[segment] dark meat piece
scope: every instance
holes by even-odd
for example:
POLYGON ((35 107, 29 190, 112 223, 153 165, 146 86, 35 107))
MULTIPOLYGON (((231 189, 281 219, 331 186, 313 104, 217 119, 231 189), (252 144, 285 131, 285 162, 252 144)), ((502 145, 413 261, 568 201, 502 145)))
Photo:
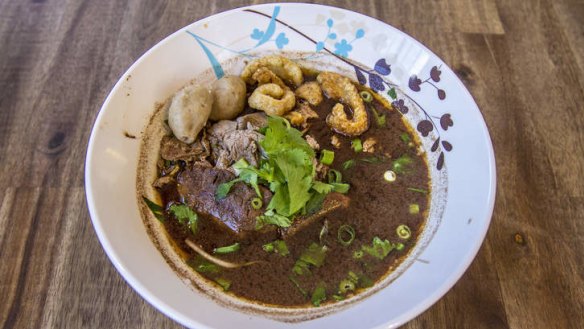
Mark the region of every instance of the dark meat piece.
POLYGON ((185 161, 202 160, 209 155, 209 147, 208 142, 204 136, 191 145, 185 143, 172 136, 164 136, 161 141, 161 145, 160 154, 163 159, 173 161, 181 160, 185 161))
POLYGON ((314 214, 305 216, 297 217, 289 228, 283 232, 283 237, 288 238, 294 235, 305 228, 334 211, 341 208, 346 208, 349 206, 350 200, 348 197, 340 193, 332 192, 327 195, 324 200, 321 209, 314 214))
POLYGON ((248 129, 249 130, 258 130, 267 125, 267 115, 263 112, 257 112, 249 114, 236 118, 237 125, 237 129, 240 130, 248 129))
MULTIPOLYGON (((236 183, 232 188, 228 195, 223 199, 217 201, 215 194, 217 187, 221 184, 232 180, 236 178, 234 174, 227 170, 194 165, 180 173, 177 178, 179 192, 183 197, 185 202, 199 213, 210 215, 220 223, 236 234, 241 237, 252 231, 255 231, 256 217, 262 214, 264 210, 260 209, 256 210, 251 205, 251 200, 257 197, 255 190, 244 183, 236 183)), ((261 190, 264 205, 268 204, 272 194, 268 189, 262 187, 261 190)))

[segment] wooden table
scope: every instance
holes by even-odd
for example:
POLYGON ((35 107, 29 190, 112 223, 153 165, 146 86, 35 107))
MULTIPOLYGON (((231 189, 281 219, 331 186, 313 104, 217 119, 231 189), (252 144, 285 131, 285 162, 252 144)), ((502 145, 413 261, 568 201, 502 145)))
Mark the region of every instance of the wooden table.
MULTIPOLYGON (((584 2, 580 0, 487 0, 351 1, 323 1, 381 19, 419 39, 448 63, 471 91, 483 113, 493 138, 498 168, 498 186, 496 208, 488 236, 472 266, 450 292, 426 312, 404 326, 410 328, 584 328, 584 2)), ((92 227, 86 205, 84 186, 84 158, 90 130, 101 104, 118 78, 143 52, 174 31, 200 18, 231 8, 246 5, 253 1, 132 1, 0 0, 0 323, 3 328, 172 328, 181 327, 142 300, 122 279, 103 252, 92 227)))

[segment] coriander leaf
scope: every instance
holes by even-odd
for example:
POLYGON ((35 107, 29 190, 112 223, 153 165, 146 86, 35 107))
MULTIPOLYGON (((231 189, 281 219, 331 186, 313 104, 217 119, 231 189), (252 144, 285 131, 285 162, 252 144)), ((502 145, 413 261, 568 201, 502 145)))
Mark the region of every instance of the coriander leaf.
POLYGON ((282 151, 274 160, 285 179, 285 185, 287 186, 289 201, 289 213, 277 212, 283 215, 292 215, 302 208, 310 198, 309 190, 310 190, 312 183, 312 166, 310 163, 310 168, 305 167, 308 159, 306 155, 301 149, 289 149, 291 150, 282 151))
POLYGON ((382 240, 377 236, 373 239, 371 247, 366 245, 362 247, 362 250, 374 257, 380 260, 382 260, 392 251, 393 247, 392 243, 387 240, 382 240))
POLYGON ((246 160, 242 158, 235 163, 232 166, 240 180, 245 182, 252 187, 253 187, 258 197, 262 197, 259 187, 258 182, 258 170, 249 164, 246 160))
POLYGON ((335 188, 330 184, 325 183, 318 181, 314 181, 312 187, 312 189, 319 193, 324 194, 330 193, 335 188))
POLYGON ((331 183, 330 185, 332 186, 333 190, 333 191, 344 194, 347 193, 350 187, 350 185, 345 183, 331 183))
POLYGON ((237 178, 233 180, 225 183, 220 184, 217 188, 215 194, 216 199, 219 200, 224 199, 227 195, 233 186, 234 185, 242 180, 241 178, 237 178))
POLYGON ((278 215, 272 210, 268 210, 265 214, 257 217, 256 220, 256 229, 258 230, 262 228, 266 225, 270 224, 285 228, 291 226, 292 220, 284 216, 278 215))
POLYGON ((301 132, 291 127, 287 120, 281 117, 271 116, 268 119, 268 123, 264 139, 260 141, 260 145, 267 154, 270 155, 278 153, 285 150, 294 149, 301 149, 312 158, 315 156, 314 151, 302 136, 301 132))
POLYGON ((317 307, 321 305, 322 302, 326 300, 326 290, 324 282, 320 282, 315 289, 312 294, 311 299, 312 304, 317 307))
POLYGON ((198 216, 196 212, 195 212, 186 205, 182 204, 172 204, 169 209, 178 221, 182 224, 187 224, 193 234, 196 234, 198 221, 198 216))
POLYGON ((314 214, 315 213, 322 208, 322 205, 324 200, 326 196, 326 194, 320 193, 313 193, 313 194, 311 198, 306 204, 304 209, 304 213, 308 215, 314 214))
POLYGON ((297 275, 302 275, 310 273, 310 266, 320 267, 323 265, 328 248, 326 246, 322 246, 318 244, 313 242, 301 255, 294 265, 293 270, 297 275))

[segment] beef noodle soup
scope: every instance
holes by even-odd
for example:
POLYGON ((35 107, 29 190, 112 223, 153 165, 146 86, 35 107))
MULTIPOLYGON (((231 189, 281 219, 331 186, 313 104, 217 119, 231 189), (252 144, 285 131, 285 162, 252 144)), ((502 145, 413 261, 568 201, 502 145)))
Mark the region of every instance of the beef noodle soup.
POLYGON ((209 85, 189 84, 177 92, 161 109, 169 113, 157 118, 167 133, 155 142, 159 144, 156 179, 151 182, 155 197, 141 196, 141 200, 158 220, 173 245, 179 260, 189 265, 191 271, 226 293, 244 300, 276 307, 315 307, 344 300, 364 292, 397 267, 416 243, 424 227, 429 208, 430 178, 425 156, 413 131, 402 119, 402 115, 376 93, 336 73, 306 69, 283 57, 267 56, 249 63, 239 76, 226 76, 209 85))

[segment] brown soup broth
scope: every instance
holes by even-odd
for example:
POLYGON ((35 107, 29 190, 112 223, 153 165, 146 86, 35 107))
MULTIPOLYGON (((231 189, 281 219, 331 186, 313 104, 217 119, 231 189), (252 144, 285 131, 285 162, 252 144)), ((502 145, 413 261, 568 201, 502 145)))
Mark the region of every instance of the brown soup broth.
MULTIPOLYGON (((318 284, 324 283, 326 287, 327 302, 335 302, 331 296, 338 293, 339 283, 348 277, 350 271, 376 282, 392 271, 414 246, 423 228, 429 205, 430 181, 428 168, 424 154, 418 154, 419 148, 411 130, 404 122, 400 113, 376 95, 368 106, 370 128, 359 138, 363 141, 371 137, 377 141, 374 153, 356 152, 350 147, 352 138, 334 134, 325 122, 325 118, 336 101, 326 98, 315 110, 321 118, 310 120, 311 126, 307 133, 315 138, 321 149, 335 150, 335 158, 331 167, 343 173, 343 182, 351 184, 347 195, 351 200, 349 208, 334 211, 286 240, 290 254, 284 257, 276 253, 268 253, 262 249, 262 245, 281 238, 277 232, 265 233, 252 233, 242 241, 209 218, 199 215, 198 231, 194 235, 184 225, 180 224, 166 211, 164 225, 168 234, 195 271, 204 261, 184 243, 185 239, 191 239, 209 253, 215 248, 239 242, 241 246, 239 251, 219 256, 224 260, 239 263, 254 261, 266 261, 260 264, 234 269, 213 269, 200 274, 209 280, 211 285, 218 278, 230 281, 228 293, 251 301, 279 306, 292 307, 310 306, 310 296, 318 284), (320 243, 319 236, 325 220, 328 224, 328 234, 322 239, 328 248, 323 266, 319 268, 312 267, 310 275, 294 275, 292 268, 303 252, 313 242, 320 243), (405 244, 401 251, 394 250, 381 261, 366 254, 359 260, 353 259, 353 253, 365 245, 370 245, 375 237, 405 244), (395 182, 386 182, 383 177, 384 172, 392 168, 392 161, 406 154, 413 160, 407 172, 398 176, 395 182), (355 240, 348 246, 342 246, 337 239, 337 231, 341 225, 351 225, 355 230, 355 240), (397 225, 406 224, 412 230, 412 237, 406 240, 399 238, 396 233, 397 225), (379 127, 372 112, 372 107, 381 115, 386 115, 385 127, 379 127), (342 146, 339 150, 330 143, 333 134, 341 140, 342 146), (419 204, 419 214, 410 214, 409 204, 419 204), (345 170, 341 165, 349 160, 356 160, 352 168, 345 170), (306 293, 302 293, 289 277, 294 278, 306 293), (402 134, 408 134, 410 141, 404 141, 402 134), (382 161, 366 162, 374 157, 382 161)), ((181 202, 175 186, 158 191, 166 209, 174 202, 181 202)), ((248 108, 243 113, 254 112, 248 108)), ((373 94, 371 90, 358 87, 373 94)), ((181 163, 182 168, 189 164, 181 163)), ((351 293, 358 293, 362 288, 351 293)))

